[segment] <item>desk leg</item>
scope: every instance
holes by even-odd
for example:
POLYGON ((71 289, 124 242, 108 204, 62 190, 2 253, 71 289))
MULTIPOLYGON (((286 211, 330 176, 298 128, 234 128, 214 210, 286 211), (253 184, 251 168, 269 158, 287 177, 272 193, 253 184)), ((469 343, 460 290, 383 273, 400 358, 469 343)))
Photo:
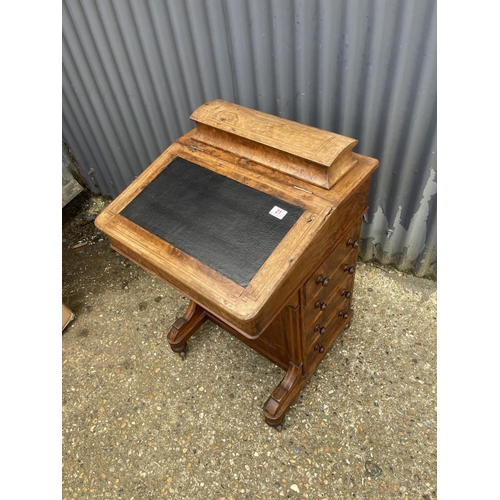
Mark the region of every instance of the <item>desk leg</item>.
POLYGON ((168 341, 172 350, 180 355, 184 359, 186 355, 186 348, 187 342, 192 335, 208 318, 205 310, 200 306, 191 300, 190 303, 183 317, 177 319, 171 328, 167 336, 168 341))
POLYGON ((275 389, 264 405, 264 415, 266 423, 280 431, 282 428, 283 419, 286 412, 300 392, 307 381, 307 377, 303 377, 302 370, 302 366, 298 367, 290 362, 288 371, 280 383, 275 389))

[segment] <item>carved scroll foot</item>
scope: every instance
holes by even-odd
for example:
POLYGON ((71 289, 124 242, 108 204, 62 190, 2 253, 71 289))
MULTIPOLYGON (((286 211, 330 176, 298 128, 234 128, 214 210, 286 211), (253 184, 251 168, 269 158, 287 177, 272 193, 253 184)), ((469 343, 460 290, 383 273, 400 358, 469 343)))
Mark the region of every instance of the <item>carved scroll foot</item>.
POLYGON ((193 334, 208 318, 205 310, 200 306, 191 300, 183 317, 177 319, 171 328, 167 336, 168 341, 172 350, 180 355, 184 360, 186 356, 186 348, 188 340, 193 334))
POLYGON ((286 374, 280 383, 275 389, 264 405, 264 416, 266 423, 270 426, 275 428, 280 432, 282 429, 284 415, 300 392, 307 380, 302 374, 302 367, 297 367, 291 363, 286 374))

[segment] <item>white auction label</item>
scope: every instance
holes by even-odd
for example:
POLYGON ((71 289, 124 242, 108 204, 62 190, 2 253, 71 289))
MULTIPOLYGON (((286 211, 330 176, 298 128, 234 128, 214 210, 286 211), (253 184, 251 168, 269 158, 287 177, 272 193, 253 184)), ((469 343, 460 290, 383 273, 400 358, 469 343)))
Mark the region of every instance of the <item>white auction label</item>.
POLYGON ((274 206, 272 210, 268 213, 279 219, 283 219, 283 218, 287 213, 287 211, 278 207, 279 206, 274 206))

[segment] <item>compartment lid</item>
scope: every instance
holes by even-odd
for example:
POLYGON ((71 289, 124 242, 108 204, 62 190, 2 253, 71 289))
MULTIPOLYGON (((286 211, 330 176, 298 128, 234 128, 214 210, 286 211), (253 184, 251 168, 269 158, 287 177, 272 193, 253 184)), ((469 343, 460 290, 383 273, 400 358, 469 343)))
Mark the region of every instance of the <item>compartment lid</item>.
POLYGON ((193 137, 197 140, 220 148, 318 186, 329 189, 357 163, 352 151, 358 140, 275 116, 221 100, 214 100, 206 103, 197 108, 190 117, 196 124, 197 130, 193 137))

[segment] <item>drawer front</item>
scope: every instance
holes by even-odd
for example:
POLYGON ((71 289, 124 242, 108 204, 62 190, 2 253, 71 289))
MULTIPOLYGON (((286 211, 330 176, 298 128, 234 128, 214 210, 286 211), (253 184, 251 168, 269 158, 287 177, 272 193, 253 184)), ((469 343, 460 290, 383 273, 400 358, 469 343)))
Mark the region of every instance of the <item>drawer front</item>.
POLYGON ((329 312, 325 314, 326 310, 321 314, 316 317, 310 322, 304 324, 305 332, 305 344, 308 345, 317 341, 321 338, 327 338, 337 325, 348 319, 352 315, 351 304, 351 298, 339 297, 331 306, 329 312))
POLYGON ((314 326, 307 331, 305 337, 305 348, 306 366, 309 367, 317 361, 324 355, 341 332, 352 319, 353 312, 351 308, 351 299, 345 299, 328 318, 328 322, 325 326, 317 328, 314 326), (324 328, 323 334, 321 329, 324 328))
POLYGON ((326 260, 305 284, 304 289, 304 297, 305 305, 315 304, 318 299, 322 301, 329 296, 333 289, 337 287, 339 283, 344 280, 347 275, 354 275, 356 265, 358 252, 357 248, 344 248, 345 244, 340 243, 334 250, 326 260))
POLYGON ((358 242, 360 234, 362 219, 359 219, 341 239, 326 259, 306 282, 304 286, 304 302, 306 306, 317 301, 320 298, 328 296, 332 289, 336 287, 340 281, 342 281, 347 274, 354 274, 358 252, 358 242))
POLYGON ((304 306, 304 326, 306 330, 312 325, 313 326, 318 322, 322 324, 328 322, 331 313, 337 310, 339 306, 342 306, 346 299, 350 299, 352 295, 354 280, 354 274, 350 274, 346 273, 347 275, 329 290, 326 288, 318 293, 314 298, 315 300, 304 306))

